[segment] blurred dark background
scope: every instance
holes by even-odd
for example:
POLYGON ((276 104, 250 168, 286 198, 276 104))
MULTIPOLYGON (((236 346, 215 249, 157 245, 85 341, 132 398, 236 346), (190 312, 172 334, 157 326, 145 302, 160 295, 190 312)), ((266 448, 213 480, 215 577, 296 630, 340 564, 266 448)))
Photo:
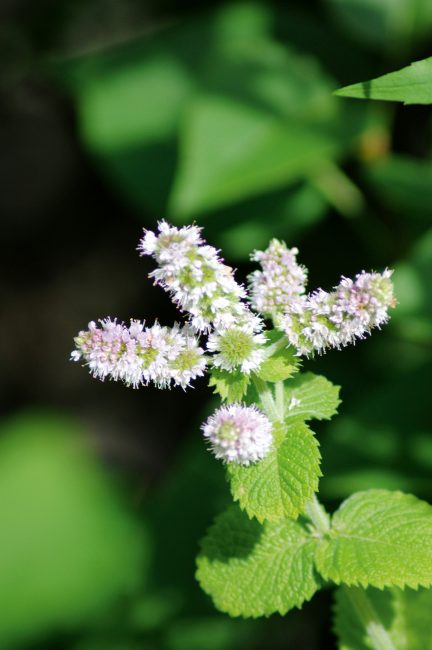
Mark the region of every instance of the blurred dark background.
POLYGON ((330 509, 355 490, 371 487, 400 488, 432 501, 432 439, 429 396, 432 361, 432 126, 430 109, 338 99, 331 94, 338 86, 373 77, 432 54, 432 5, 426 0, 327 0, 255 3, 187 2, 136 0, 2 0, 0 4, 0 209, 2 217, 1 403, 0 460, 0 647, 42 650, 211 650, 289 648, 311 650, 336 647, 331 631, 331 591, 323 591, 301 611, 263 621, 231 620, 216 612, 193 578, 199 538, 229 497, 222 468, 205 452, 198 426, 214 404, 204 380, 188 391, 131 390, 115 383, 99 383, 68 359, 76 333, 91 320, 109 315, 171 324, 177 316, 168 298, 146 278, 152 266, 135 252, 143 226, 152 228, 162 216, 179 226, 196 220, 243 280, 251 269, 249 253, 277 236, 300 248, 300 261, 310 268, 310 287, 331 288, 343 274, 394 267, 398 307, 388 328, 351 348, 304 364, 342 386, 343 404, 335 421, 317 428, 322 445, 324 475, 319 493, 330 509))

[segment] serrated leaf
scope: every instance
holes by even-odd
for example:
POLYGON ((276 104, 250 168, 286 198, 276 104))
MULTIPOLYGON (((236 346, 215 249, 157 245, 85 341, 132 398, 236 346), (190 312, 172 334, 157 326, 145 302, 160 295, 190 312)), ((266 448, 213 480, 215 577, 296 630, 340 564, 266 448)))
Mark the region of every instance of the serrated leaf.
POLYGON ((339 584, 370 586, 381 588, 388 586, 409 587, 428 586, 432 584, 432 506, 425 502, 403 492, 371 489, 367 491, 356 493, 345 501, 333 516, 330 536, 320 541, 316 556, 317 568, 324 578, 339 584))
POLYGON ((305 505, 317 490, 321 474, 319 445, 311 430, 302 422, 294 422, 286 426, 276 422, 273 429, 274 445, 272 450, 263 460, 249 466, 243 466, 232 463, 227 465, 228 476, 231 484, 231 492, 233 497, 247 513, 251 517, 255 517, 261 522, 266 519, 273 521, 286 517, 295 518, 304 510, 305 505))
POLYGON ((350 85, 337 90, 334 94, 347 97, 391 101, 400 101, 406 104, 428 104, 432 103, 432 57, 415 62, 408 66, 399 70, 374 79, 350 85))
MULTIPOLYGON (((432 650, 432 627, 431 622, 432 600, 432 590, 420 588, 417 592, 408 588, 402 590, 394 588, 382 590, 367 588, 366 594, 377 616, 398 650, 432 650)), ((335 612, 335 629, 340 641, 339 650, 375 650, 372 644, 365 637, 365 631, 343 589, 338 589, 336 593, 335 612)))
POLYGON ((286 414, 288 418, 298 418, 304 420, 314 419, 323 420, 329 419, 337 413, 337 409, 341 401, 339 398, 340 387, 334 385, 324 377, 310 373, 303 373, 294 378, 292 381, 288 382, 285 388, 285 401, 287 410, 286 414))
POLYGON ((250 382, 250 376, 240 372, 241 371, 229 372, 215 368, 212 368, 211 375, 209 382, 209 386, 214 388, 214 393, 218 393, 222 400, 223 401, 227 401, 228 403, 240 401, 242 400, 246 393, 250 382))
MULTIPOLYGON (((300 364, 300 359, 295 356, 295 349, 288 347, 279 350, 262 363, 257 374, 262 381, 273 382, 283 381, 291 377, 298 371, 300 364)), ((281 333, 273 330, 267 333, 270 345, 281 338, 281 333)))
POLYGON ((304 601, 309 600, 320 586, 313 567, 313 558, 316 541, 300 523, 288 520, 261 525, 255 520, 251 520, 236 506, 232 506, 218 517, 202 542, 201 551, 197 560, 197 578, 205 592, 211 596, 217 608, 233 616, 253 617, 268 616, 276 612, 284 614, 294 607, 300 607, 304 601))

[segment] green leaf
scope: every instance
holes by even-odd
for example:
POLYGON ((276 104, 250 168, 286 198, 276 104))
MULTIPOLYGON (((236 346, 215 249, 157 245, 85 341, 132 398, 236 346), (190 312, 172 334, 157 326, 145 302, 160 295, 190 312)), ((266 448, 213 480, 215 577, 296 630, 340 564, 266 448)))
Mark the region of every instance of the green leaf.
POLYGON ((397 154, 393 154, 364 168, 364 173, 368 181, 372 186, 374 191, 379 193, 381 198, 394 210, 399 214, 405 217, 417 217, 430 220, 430 206, 432 202, 432 168, 429 160, 417 158, 397 154))
POLYGON ((63 629, 69 632, 104 614, 114 603, 136 591, 146 574, 149 550, 149 541, 144 529, 138 523, 110 477, 90 454, 79 428, 67 419, 52 414, 28 413, 15 418, 2 428, 0 442, 0 500, 1 504, 0 571, 2 586, 0 593, 0 647, 5 648, 22 641, 43 637, 63 629))
POLYGON ((333 516, 331 530, 329 538, 321 540, 316 555, 317 568, 325 579, 349 585, 372 586, 380 588, 388 586, 408 587, 428 586, 432 584, 432 507, 414 496, 395 491, 373 490, 360 492, 347 499, 333 516))
POLYGON ((169 205, 169 213, 174 219, 193 216, 202 211, 207 211, 282 186, 288 182, 300 179, 335 156, 338 150, 338 143, 331 134, 297 123, 283 120, 266 111, 251 104, 243 103, 235 99, 216 95, 201 95, 189 109, 183 132, 179 166, 169 205))
MULTIPOLYGON (((262 381, 273 382, 283 381, 290 377, 298 371, 300 364, 300 358, 295 356, 295 350, 291 347, 285 347, 279 350, 263 362, 257 374, 262 381)), ((273 330, 266 333, 268 340, 268 346, 273 344, 281 338, 281 332, 273 330)))
POLYGON ((241 401, 246 394, 250 380, 250 376, 240 372, 241 371, 230 372, 214 368, 212 368, 209 382, 209 386, 214 388, 214 393, 219 394, 222 400, 229 403, 234 402, 241 401))
POLYGON ((251 517, 255 517, 261 522, 266 519, 273 521, 286 517, 296 518, 304 509, 306 502, 310 500, 318 488, 319 477, 321 476, 319 445, 311 430, 302 422, 297 421, 287 425, 276 423, 273 430, 274 442, 273 449, 263 460, 249 466, 243 466, 236 464, 228 464, 227 469, 233 497, 247 513, 251 517))
POLYGON ((371 80, 347 86, 334 92, 337 95, 355 98, 369 99, 391 101, 400 101, 406 104, 428 104, 432 103, 432 57, 415 62, 408 66, 399 70, 371 80))
POLYGON ((286 384, 285 391, 285 399, 287 411, 287 417, 305 420, 315 419, 322 420, 327 420, 337 413, 338 406, 342 402, 339 398, 340 387, 334 385, 324 377, 309 372, 300 374, 291 381, 286 384))
MULTIPOLYGON (((407 588, 403 590, 391 588, 382 591, 374 588, 367 588, 366 594, 376 614, 398 650, 432 650, 431 616, 432 606, 432 590, 420 589, 416 591, 407 588)), ((343 590, 339 588, 336 593, 335 616, 335 629, 340 641, 339 650, 376 650, 365 637, 365 631, 343 590)))
POLYGON ((203 540, 201 550, 197 560, 197 578, 205 592, 211 596, 217 608, 233 616, 255 617, 268 616, 276 612, 283 615, 294 607, 301 607, 302 603, 310 599, 320 586, 313 567, 313 558, 316 542, 300 523, 288 520, 261 525, 255 520, 251 520, 235 506, 231 506, 228 510, 219 516, 203 540))
POLYGON ((374 46, 400 56, 413 42, 417 45, 420 39, 429 37, 432 26, 432 7, 429 0, 325 0, 329 5, 347 32, 348 37, 354 36, 362 41, 368 46, 374 46))

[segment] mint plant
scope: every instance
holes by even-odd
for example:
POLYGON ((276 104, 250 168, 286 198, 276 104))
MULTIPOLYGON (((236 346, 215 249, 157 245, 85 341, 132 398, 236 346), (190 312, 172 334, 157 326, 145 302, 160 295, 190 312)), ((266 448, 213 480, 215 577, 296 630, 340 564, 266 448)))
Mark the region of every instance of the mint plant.
POLYGON ((151 384, 163 389, 173 385, 185 388, 207 371, 210 385, 223 403, 202 425, 204 441, 217 460, 224 462, 234 504, 218 516, 203 540, 197 562, 197 579, 218 609, 232 616, 255 617, 283 614, 311 599, 317 591, 329 585, 336 586, 335 628, 340 638, 341 648, 387 650, 424 647, 424 631, 413 628, 411 611, 429 606, 424 588, 432 585, 432 507, 414 496, 382 489, 372 489, 352 494, 333 515, 328 514, 317 498, 321 473, 319 443, 308 422, 330 419, 340 406, 339 389, 323 377, 301 371, 301 358, 323 353, 332 348, 339 349, 362 338, 388 321, 390 308, 396 307, 390 269, 379 273, 360 272, 354 280, 343 277, 333 291, 317 290, 306 294, 307 270, 297 262, 297 248, 290 249, 281 241, 273 240, 266 251, 253 252, 252 259, 262 266, 248 277, 248 291, 235 280, 233 270, 222 262, 216 250, 202 239, 201 230, 196 225, 178 228, 161 221, 157 232, 145 231, 139 246, 140 254, 152 257, 158 266, 149 276, 168 293, 184 317, 184 324, 170 327, 133 320, 127 325, 108 318, 91 324, 76 337, 72 360, 85 362, 94 378, 117 380, 135 388, 151 384), (384 612, 394 607, 397 616, 391 620, 384 612))

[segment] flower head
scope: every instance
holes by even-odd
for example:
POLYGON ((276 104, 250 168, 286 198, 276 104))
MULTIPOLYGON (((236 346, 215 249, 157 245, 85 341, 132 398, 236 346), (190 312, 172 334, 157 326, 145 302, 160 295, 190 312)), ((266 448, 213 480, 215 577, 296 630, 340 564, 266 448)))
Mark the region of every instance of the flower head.
POLYGON ((268 418, 255 406, 246 406, 239 404, 232 404, 228 406, 221 406, 202 426, 203 435, 208 441, 211 449, 216 457, 226 462, 231 462, 246 465, 253 463, 265 457, 270 451, 272 444, 272 425, 268 418))
POLYGON ((264 345, 266 341, 266 337, 261 331, 262 325, 259 319, 251 315, 250 319, 246 320, 242 323, 232 325, 228 327, 219 329, 210 334, 207 343, 207 350, 216 354, 212 360, 215 367, 232 372, 238 370, 246 374, 258 369, 264 359, 264 345))
POLYGON ((301 296, 294 300, 279 322, 279 326, 284 330, 290 343, 297 348, 299 355, 313 355, 315 351, 321 353, 330 347, 340 348, 354 342, 358 338, 363 338, 375 327, 379 327, 389 320, 388 309, 396 305, 391 279, 392 271, 386 269, 382 274, 361 272, 354 280, 343 277, 334 291, 329 293, 320 289, 307 296, 301 296))
POLYGON ((76 348, 71 355, 72 360, 78 361, 83 359, 94 377, 103 380, 107 377, 134 387, 153 383, 160 388, 170 387, 171 383, 184 387, 189 385, 191 380, 204 374, 206 363, 203 350, 198 345, 198 341, 188 327, 181 328, 177 325, 171 328, 163 327, 156 323, 151 327, 145 327, 143 322, 131 320, 129 327, 108 318, 100 321, 100 328, 93 322, 89 323, 88 330, 80 332, 75 339, 76 348))
POLYGON ((172 227, 163 221, 158 224, 158 234, 147 230, 139 245, 140 254, 153 256, 159 267, 149 274, 160 286, 170 294, 173 301, 182 311, 189 313, 191 326, 198 332, 208 332, 213 327, 222 327, 229 326, 240 318, 247 317, 249 310, 247 306, 242 300, 245 296, 245 289, 235 281, 232 269, 223 263, 214 247, 207 245, 201 237, 201 229, 196 226, 188 226, 180 228, 172 227))
POLYGON ((292 299, 304 293, 307 277, 307 269, 296 262, 297 248, 288 249, 284 242, 273 239, 265 251, 256 251, 252 254, 251 259, 260 263, 263 271, 258 270, 249 275, 249 284, 251 295, 251 301, 253 308, 264 315, 273 316, 283 312, 291 303, 292 299))

